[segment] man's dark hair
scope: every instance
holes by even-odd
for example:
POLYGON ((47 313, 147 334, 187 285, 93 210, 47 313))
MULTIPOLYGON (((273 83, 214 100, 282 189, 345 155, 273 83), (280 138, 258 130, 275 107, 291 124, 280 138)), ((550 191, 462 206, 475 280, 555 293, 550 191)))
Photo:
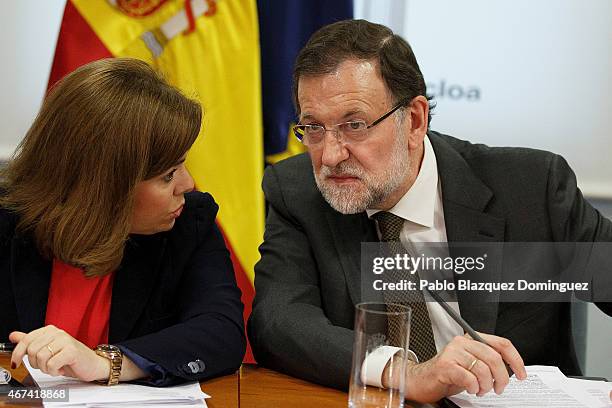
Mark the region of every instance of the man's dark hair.
MULTIPOLYGON (((326 26, 316 31, 299 53, 293 70, 293 99, 296 110, 299 116, 300 110, 298 98, 298 87, 299 79, 304 76, 318 76, 331 73, 343 62, 350 59, 369 60, 377 60, 379 64, 381 75, 386 85, 395 99, 395 104, 404 99, 410 100, 419 95, 427 97, 425 81, 419 67, 415 56, 409 44, 402 38, 394 33, 386 26, 369 22, 365 20, 344 20, 326 26)), ((431 111, 433 107, 430 102, 430 113, 427 123, 431 122, 431 111)))

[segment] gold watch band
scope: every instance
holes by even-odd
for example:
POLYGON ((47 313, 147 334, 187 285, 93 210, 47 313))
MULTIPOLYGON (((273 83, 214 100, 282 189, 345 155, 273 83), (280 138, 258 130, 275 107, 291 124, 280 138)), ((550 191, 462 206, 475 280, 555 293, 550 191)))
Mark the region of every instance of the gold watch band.
POLYGON ((104 384, 109 386, 118 384, 121 372, 123 355, 121 351, 117 346, 106 344, 99 344, 95 349, 96 354, 109 360, 110 366, 109 376, 107 380, 102 380, 96 381, 99 383, 104 384))

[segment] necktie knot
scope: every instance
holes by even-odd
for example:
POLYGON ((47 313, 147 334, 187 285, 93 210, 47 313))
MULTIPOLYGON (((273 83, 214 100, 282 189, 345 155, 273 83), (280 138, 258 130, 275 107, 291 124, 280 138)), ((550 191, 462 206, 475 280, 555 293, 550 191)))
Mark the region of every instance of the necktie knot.
POLYGON ((373 218, 377 221, 379 229, 381 233, 381 241, 386 242, 400 241, 400 233, 402 229, 404 223, 404 219, 396 215, 385 211, 381 211, 373 215, 373 218))

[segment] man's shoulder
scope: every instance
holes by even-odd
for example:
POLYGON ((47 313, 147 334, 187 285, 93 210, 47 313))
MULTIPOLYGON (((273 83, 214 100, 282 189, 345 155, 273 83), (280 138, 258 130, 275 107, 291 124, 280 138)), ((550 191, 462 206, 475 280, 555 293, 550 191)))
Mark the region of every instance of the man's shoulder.
POLYGON ((312 163, 308 154, 304 153, 285 159, 267 167, 264 174, 262 185, 265 197, 268 203, 279 210, 285 208, 290 212, 296 214, 309 214, 310 217, 315 213, 319 213, 330 210, 329 204, 323 198, 316 184, 313 171, 312 163))
POLYGON ((428 138, 440 141, 447 144, 460 154, 467 159, 476 158, 490 158, 511 157, 515 156, 525 159, 538 159, 555 156, 555 154, 548 151, 526 147, 506 146, 492 146, 482 143, 476 143, 454 137, 437 132, 431 131, 428 138))
POLYGON ((436 152, 437 157, 441 151, 450 149, 455 152, 475 170, 485 170, 494 174, 499 173, 521 171, 519 172, 548 171, 551 161, 560 157, 552 152, 531 148, 507 146, 491 146, 480 143, 475 143, 432 131, 428 135, 436 152))
POLYGON ((508 146, 491 146, 481 143, 475 143, 437 132, 431 131, 428 135, 430 139, 435 146, 435 141, 439 143, 445 143, 467 160, 511 158, 515 158, 525 160, 539 160, 556 156, 553 152, 532 148, 508 146))
POLYGON ((293 192, 301 194, 314 193, 318 192, 314 178, 312 165, 308 153, 303 153, 298 155, 285 159, 267 167, 265 171, 263 181, 264 191, 275 186, 287 192, 293 192))
POLYGON ((307 178, 313 179, 312 174, 312 164, 308 153, 302 153, 280 161, 268 167, 267 170, 273 169, 283 177, 288 178, 304 178, 308 176, 307 178))

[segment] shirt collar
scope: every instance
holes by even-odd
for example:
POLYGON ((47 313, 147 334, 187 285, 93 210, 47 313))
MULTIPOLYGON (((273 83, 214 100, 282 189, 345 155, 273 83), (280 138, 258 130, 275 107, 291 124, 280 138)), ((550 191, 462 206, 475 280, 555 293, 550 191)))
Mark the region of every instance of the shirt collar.
MULTIPOLYGON (((429 138, 425 135, 424 142, 424 153, 423 158, 419 172, 415 181, 411 187, 398 202, 397 204, 388 211, 407 220, 432 229, 434 222, 435 202, 438 189, 438 174, 437 163, 434 151, 429 138)), ((368 217, 370 217, 381 210, 376 209, 366 209, 368 217)))

